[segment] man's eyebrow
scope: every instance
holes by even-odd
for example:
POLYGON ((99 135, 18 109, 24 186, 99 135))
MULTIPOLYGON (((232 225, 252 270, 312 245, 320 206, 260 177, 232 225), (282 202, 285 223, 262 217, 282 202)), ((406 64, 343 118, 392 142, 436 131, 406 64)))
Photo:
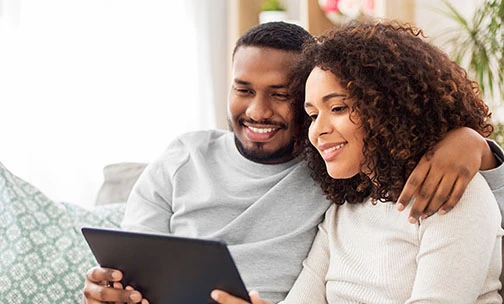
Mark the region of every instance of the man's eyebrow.
MULTIPOLYGON (((344 97, 348 97, 344 94, 338 93, 331 93, 322 97, 322 102, 324 103, 333 98, 344 97)), ((314 107, 314 105, 309 102, 305 102, 304 106, 305 108, 310 107, 314 107)))
POLYGON ((280 85, 271 85, 270 88, 277 89, 289 88, 288 87, 288 85, 287 84, 284 84, 280 85))
MULTIPOLYGON (((250 82, 235 78, 234 81, 234 83, 241 85, 249 86, 253 85, 250 82)), ((275 85, 270 85, 269 88, 276 89, 282 89, 290 87, 287 85, 289 84, 279 84, 275 85)))
POLYGON ((237 79, 235 77, 234 82, 241 85, 249 85, 252 83, 243 80, 237 79))

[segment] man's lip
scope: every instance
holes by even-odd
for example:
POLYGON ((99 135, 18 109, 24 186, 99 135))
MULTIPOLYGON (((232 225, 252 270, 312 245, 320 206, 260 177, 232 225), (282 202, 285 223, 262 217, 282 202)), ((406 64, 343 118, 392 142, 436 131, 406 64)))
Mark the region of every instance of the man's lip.
POLYGON ((281 128, 268 126, 269 127, 248 126, 245 125, 245 131, 249 140, 254 141, 262 142, 270 140, 280 129, 281 128))
POLYGON ((269 133, 274 132, 280 129, 278 126, 273 127, 269 126, 254 126, 248 125, 250 126, 245 126, 249 129, 256 133, 269 133))
POLYGON ((278 129, 282 129, 287 127, 277 123, 255 123, 244 121, 240 123, 247 128, 267 129, 269 128, 278 129))

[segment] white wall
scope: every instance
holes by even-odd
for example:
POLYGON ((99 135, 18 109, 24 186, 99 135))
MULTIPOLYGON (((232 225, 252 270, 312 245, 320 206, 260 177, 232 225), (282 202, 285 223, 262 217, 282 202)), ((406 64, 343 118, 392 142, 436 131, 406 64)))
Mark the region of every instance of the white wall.
POLYGON ((159 155, 174 136, 184 131, 215 127, 215 121, 212 102, 203 103, 198 95, 195 31, 186 14, 183 1, 141 0, 1 0, 0 6, 0 161, 14 173, 33 184, 53 199, 69 201, 86 207, 92 206, 102 179, 102 168, 109 163, 128 161, 146 162, 159 155))
MULTIPOLYGON (((424 30, 424 31, 429 37, 433 37, 446 30, 455 24, 452 21, 439 12, 446 9, 441 0, 417 0, 415 3, 415 20, 417 25, 424 30)), ((472 16, 475 10, 484 0, 448 0, 464 17, 469 18, 472 16)))

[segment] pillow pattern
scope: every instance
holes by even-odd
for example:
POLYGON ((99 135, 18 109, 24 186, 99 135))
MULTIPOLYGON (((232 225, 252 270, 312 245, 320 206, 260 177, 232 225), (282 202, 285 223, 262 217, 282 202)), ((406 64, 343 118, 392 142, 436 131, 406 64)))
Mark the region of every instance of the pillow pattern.
POLYGON ((80 303, 85 272, 97 263, 94 258, 80 232, 80 226, 117 227, 123 213, 122 207, 109 206, 98 210, 89 211, 71 204, 54 202, 33 186, 12 174, 0 162, 0 298, 2 303, 9 304, 34 303, 51 303, 80 303))

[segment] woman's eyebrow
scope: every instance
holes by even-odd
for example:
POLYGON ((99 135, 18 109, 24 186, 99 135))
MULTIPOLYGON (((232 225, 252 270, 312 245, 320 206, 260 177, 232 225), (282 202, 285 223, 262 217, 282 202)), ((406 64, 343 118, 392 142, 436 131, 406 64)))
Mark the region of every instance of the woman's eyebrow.
POLYGON ((346 97, 346 95, 345 94, 337 93, 332 93, 328 94, 322 97, 322 102, 326 102, 331 99, 334 98, 342 97, 346 97))

